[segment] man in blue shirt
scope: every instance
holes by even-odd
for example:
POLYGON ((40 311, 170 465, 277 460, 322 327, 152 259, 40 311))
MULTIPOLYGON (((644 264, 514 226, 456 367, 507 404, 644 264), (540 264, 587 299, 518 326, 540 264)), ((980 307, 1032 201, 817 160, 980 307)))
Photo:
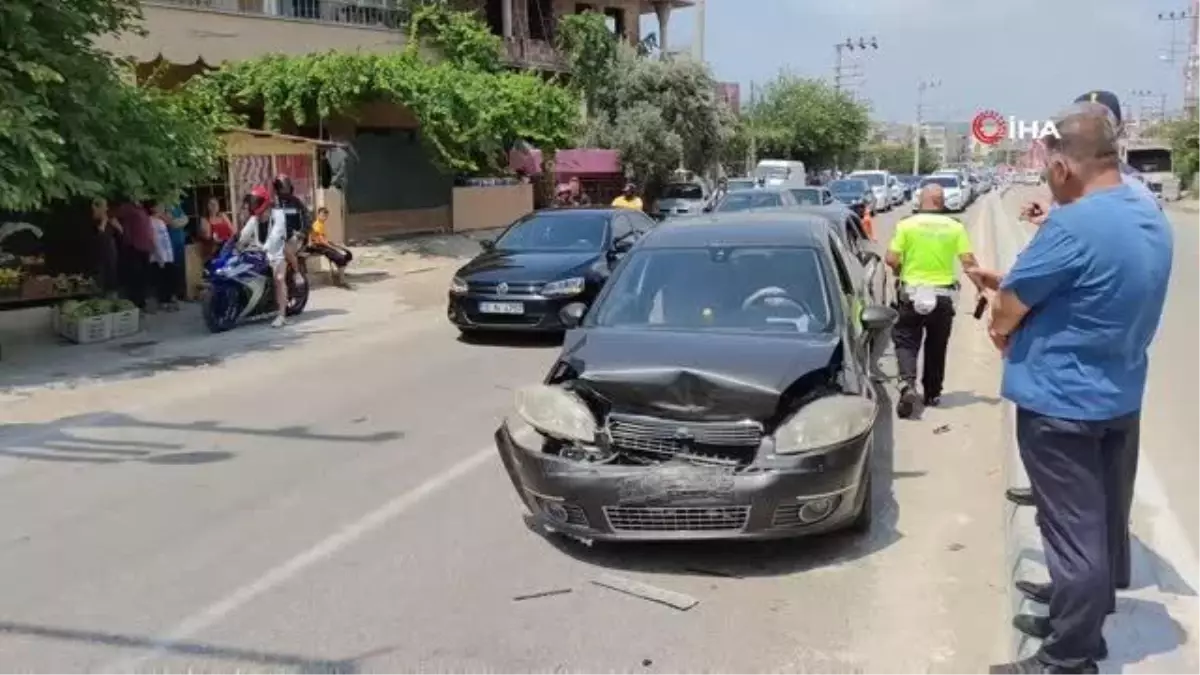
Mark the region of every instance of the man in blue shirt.
POLYGON ((1039 652, 1029 659, 992 668, 992 672, 1021 673, 1057 672, 1096 673, 1096 660, 1107 654, 1101 631, 1106 614, 1115 609, 1116 567, 1129 517, 1124 493, 1129 454, 1136 453, 1141 406, 1147 376, 1148 350, 1162 315, 1172 260, 1172 237, 1169 223, 1159 209, 1122 181, 1117 144, 1117 131, 1108 115, 1082 103, 1057 122, 1059 138, 1047 138, 1049 186, 1059 208, 1053 210, 1006 276, 989 280, 999 289, 988 334, 1005 355, 1002 395, 1017 404, 1017 442, 1029 477, 1051 578, 1048 619, 1021 614, 1013 619, 1018 629, 1045 639, 1039 652))

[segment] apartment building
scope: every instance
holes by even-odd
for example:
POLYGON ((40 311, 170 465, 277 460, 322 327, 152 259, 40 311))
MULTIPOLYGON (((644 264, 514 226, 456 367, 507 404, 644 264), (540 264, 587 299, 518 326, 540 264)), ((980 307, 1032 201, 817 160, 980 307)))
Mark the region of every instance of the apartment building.
POLYGON ((957 123, 941 122, 939 123, 930 123, 922 125, 922 134, 925 139, 927 149, 938 161, 939 165, 943 166, 967 161, 969 150, 968 140, 970 132, 968 123, 957 123))
MULTIPOLYGON (((136 62, 142 75, 155 72, 166 81, 181 81, 220 64, 275 53, 294 55, 332 50, 386 52, 404 47, 411 10, 407 0, 143 0, 144 34, 106 35, 100 46, 136 62)), ((407 232, 448 230, 453 178, 436 170, 420 141, 420 121, 402 105, 372 104, 359 109, 352 119, 325 120, 319 127, 286 129, 295 135, 349 142, 354 151, 345 196, 345 236, 357 239, 407 232)), ((450 0, 456 8, 477 10, 495 34, 503 39, 506 60, 512 67, 550 73, 566 71, 565 60, 554 47, 557 23, 562 16, 590 10, 602 12, 615 32, 634 43, 642 40, 640 17, 656 14, 660 47, 664 46, 672 10, 693 5, 695 0, 450 0)), ((275 170, 275 158, 238 158, 242 165, 226 171, 230 185, 223 187, 233 200, 253 182, 275 170)))

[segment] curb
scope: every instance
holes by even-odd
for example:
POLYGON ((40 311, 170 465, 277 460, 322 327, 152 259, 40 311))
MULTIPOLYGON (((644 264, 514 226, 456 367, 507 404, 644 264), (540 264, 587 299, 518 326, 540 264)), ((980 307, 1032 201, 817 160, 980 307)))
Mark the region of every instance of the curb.
MULTIPOLYGON (((1048 579, 1040 533, 1036 525, 1034 509, 1016 506, 1006 500, 1004 516, 1005 540, 1005 580, 1009 600, 1010 618, 1022 613, 1045 615, 1046 608, 1029 600, 1017 591, 1014 584, 1018 580, 1044 581, 1048 579)), ((1008 270, 1018 254, 1032 236, 1032 231, 1007 213, 1002 201, 1012 188, 1007 187, 988 203, 990 217, 985 221, 990 229, 989 235, 991 260, 984 262, 997 270, 1008 270)), ((1002 405, 1007 453, 1004 463, 1006 485, 1013 487, 1028 487, 1029 481, 1021 461, 1015 433, 1016 411, 1014 404, 1006 400, 1002 405)), ((1014 659, 1023 659, 1036 653, 1041 641, 1013 629, 1010 636, 1010 651, 1014 659)))

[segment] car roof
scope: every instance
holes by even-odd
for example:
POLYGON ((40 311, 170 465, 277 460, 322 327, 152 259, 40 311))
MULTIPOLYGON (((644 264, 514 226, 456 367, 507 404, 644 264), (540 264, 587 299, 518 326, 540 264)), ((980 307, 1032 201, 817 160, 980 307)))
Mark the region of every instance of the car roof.
POLYGON ((638 248, 701 248, 716 245, 740 246, 753 245, 777 245, 815 247, 825 247, 828 223, 824 216, 788 209, 770 209, 759 211, 708 214, 678 221, 668 221, 649 231, 638 243, 638 248))
POLYGON ((834 219, 840 221, 853 214, 853 211, 846 205, 839 203, 834 204, 814 205, 799 205, 786 207, 787 210, 818 214, 829 219, 834 219))
POLYGON ((608 205, 590 205, 588 206, 568 206, 548 207, 531 212, 528 216, 537 216, 545 214, 553 214, 568 217, 574 217, 589 214, 594 214, 610 215, 624 210, 620 207, 615 207, 608 205))
POLYGON ((779 186, 764 186, 750 189, 738 189, 729 191, 727 195, 746 194, 762 194, 764 193, 779 194, 786 192, 790 192, 791 187, 779 186))

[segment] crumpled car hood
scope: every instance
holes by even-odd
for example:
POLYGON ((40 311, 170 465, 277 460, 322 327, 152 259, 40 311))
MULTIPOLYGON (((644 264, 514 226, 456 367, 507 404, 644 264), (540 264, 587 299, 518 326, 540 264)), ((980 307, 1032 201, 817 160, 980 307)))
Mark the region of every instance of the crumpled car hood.
POLYGON ((801 377, 828 367, 840 343, 837 335, 790 336, 645 331, 641 330, 593 329, 570 333, 561 359, 578 374, 574 387, 605 401, 614 411, 683 420, 767 420, 778 411, 781 395, 801 377))

